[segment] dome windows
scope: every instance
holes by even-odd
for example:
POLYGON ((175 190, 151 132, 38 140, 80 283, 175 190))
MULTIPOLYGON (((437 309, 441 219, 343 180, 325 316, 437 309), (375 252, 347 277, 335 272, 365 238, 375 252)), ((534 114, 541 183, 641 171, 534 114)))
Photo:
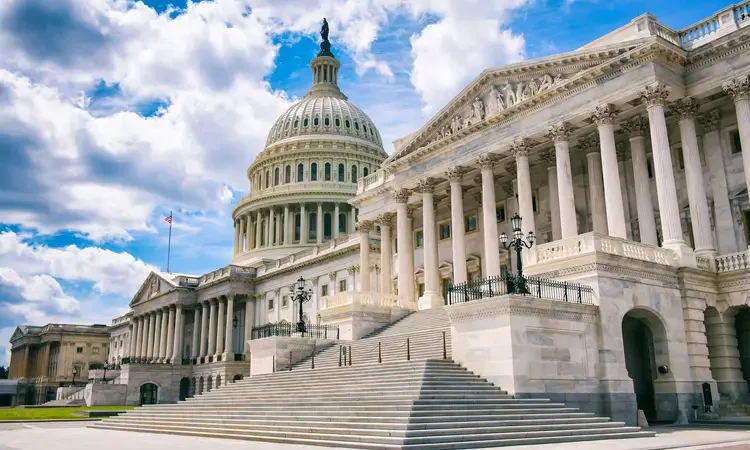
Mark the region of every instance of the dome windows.
POLYGON ((324 166, 324 180, 327 181, 331 181, 331 163, 327 162, 326 162, 324 166))
POLYGON ((319 118, 316 116, 313 120, 313 125, 317 127, 319 124, 319 118))
POLYGON ((302 182, 304 178, 304 165, 301 163, 299 163, 297 167, 297 182, 302 182))
POLYGON ((307 118, 305 118, 303 122, 303 127, 308 127, 309 123, 309 119, 307 118))
POLYGON ((359 131, 359 124, 356 120, 354 123, 355 130, 359 131))
POLYGON ((299 125, 299 119, 295 119, 294 124, 294 129, 297 129, 299 125))
POLYGON ((327 116, 324 120, 324 124, 326 127, 330 126, 330 120, 327 116))
POLYGON ((336 127, 340 127, 341 125, 340 119, 338 118, 336 118, 335 121, 335 125, 336 127))
POLYGON ((338 166, 338 181, 340 182, 344 182, 345 178, 345 167, 343 163, 340 163, 338 166))
POLYGON ((363 177, 367 177, 369 173, 368 169, 369 168, 365 167, 363 169, 363 177))
POLYGON ((345 126, 348 130, 351 126, 350 121, 348 120, 349 119, 345 120, 345 126))
POLYGON ((310 180, 313 181, 317 181, 318 175, 318 167, 316 162, 312 162, 311 165, 310 180))
POLYGON ((351 181, 352 183, 356 183, 357 181, 358 172, 357 167, 356 165, 352 165, 351 168, 351 181))
POLYGON ((285 169, 285 184, 289 184, 291 181, 291 166, 289 165, 287 165, 285 169))
POLYGON ((366 135, 367 132, 367 128, 366 124, 363 124, 363 130, 366 135))
POLYGON ((280 181, 280 169, 277 167, 274 172, 274 186, 275 186, 279 185, 280 181))

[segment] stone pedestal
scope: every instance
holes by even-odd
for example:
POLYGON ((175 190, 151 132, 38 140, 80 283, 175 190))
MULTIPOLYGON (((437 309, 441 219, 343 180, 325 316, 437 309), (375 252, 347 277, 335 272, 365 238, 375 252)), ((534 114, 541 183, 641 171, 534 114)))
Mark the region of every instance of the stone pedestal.
POLYGON ((373 293, 354 292, 346 291, 327 298, 327 307, 320 311, 321 324, 326 325, 339 326, 339 340, 356 340, 399 319, 409 313, 411 310, 399 307, 400 300, 398 296, 373 293))
POLYGON ((319 352, 333 344, 336 340, 323 340, 310 337, 290 336, 284 337, 280 336, 268 337, 270 338, 258 339, 249 341, 251 356, 250 362, 251 376, 289 370, 289 364, 293 365, 311 356, 313 351, 319 352))

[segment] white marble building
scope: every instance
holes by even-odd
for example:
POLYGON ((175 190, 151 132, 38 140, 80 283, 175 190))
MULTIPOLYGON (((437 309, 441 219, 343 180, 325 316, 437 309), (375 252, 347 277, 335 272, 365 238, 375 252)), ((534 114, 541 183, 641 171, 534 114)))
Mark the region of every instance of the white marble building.
POLYGON ((512 234, 509 218, 517 212, 523 219, 523 234, 534 231, 538 242, 523 255, 525 273, 547 279, 581 283, 593 289, 591 305, 515 296, 490 298, 445 307, 452 322, 453 359, 518 396, 544 396, 630 422, 640 408, 649 419, 675 420, 685 416, 745 413, 750 375, 750 254, 750 204, 748 196, 750 133, 750 3, 745 1, 682 30, 671 30, 648 13, 576 51, 485 70, 419 130, 396 142, 393 155, 384 153, 378 130, 365 113, 346 101, 337 84, 339 61, 325 54, 312 60, 313 85, 306 97, 281 116, 270 132, 266 147, 247 170, 251 188, 234 209, 234 256, 229 266, 202 276, 152 273, 132 300, 127 329, 112 338, 125 340, 121 381, 132 386, 129 402, 138 403, 139 389, 150 382, 159 388, 155 400, 167 403, 250 373, 249 361, 251 329, 265 324, 298 321, 289 286, 302 275, 313 292, 313 300, 303 306, 306 323, 339 325, 344 338, 356 338, 395 317, 387 311, 444 307, 451 286, 506 274, 515 260, 498 246, 501 233, 512 234), (365 315, 356 307, 365 303, 371 307, 365 315), (704 388, 711 392, 712 404, 707 403, 704 388))

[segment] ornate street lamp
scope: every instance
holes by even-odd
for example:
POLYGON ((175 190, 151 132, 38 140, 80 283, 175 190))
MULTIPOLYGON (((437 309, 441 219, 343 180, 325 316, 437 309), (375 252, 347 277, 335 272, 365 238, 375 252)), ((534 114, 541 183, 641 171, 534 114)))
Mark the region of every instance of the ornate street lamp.
POLYGON ((516 213, 510 218, 513 235, 511 240, 504 231, 499 238, 503 246, 506 250, 515 249, 517 260, 517 280, 515 284, 515 293, 525 293, 526 291, 523 275, 523 269, 521 253, 524 248, 530 249, 533 245, 535 241, 535 236, 533 231, 529 231, 525 241, 522 230, 522 218, 516 213))
POLYGON ((292 285, 293 297, 293 301, 298 302, 299 306, 299 320, 297 324, 297 332, 304 333, 306 332, 306 325, 303 319, 303 304, 312 299, 312 289, 307 289, 305 279, 301 277, 297 281, 296 285, 292 285))

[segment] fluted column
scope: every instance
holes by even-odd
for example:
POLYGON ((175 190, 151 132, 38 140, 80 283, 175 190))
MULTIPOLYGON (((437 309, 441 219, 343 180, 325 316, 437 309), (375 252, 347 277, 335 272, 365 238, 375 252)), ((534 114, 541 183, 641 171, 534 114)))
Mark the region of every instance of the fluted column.
POLYGON ((255 248, 260 248, 262 245, 262 217, 261 212, 259 209, 256 213, 256 218, 255 223, 256 227, 255 234, 255 248))
POLYGON ((412 225, 412 220, 409 214, 408 207, 408 200, 411 192, 406 189, 402 189, 394 193, 394 200, 396 204, 398 269, 398 285, 399 295, 403 300, 402 307, 410 308, 414 301, 414 284, 413 280, 414 276, 412 225))
POLYGON ((648 172, 644 133, 647 126, 646 122, 641 116, 637 116, 622 124, 622 127, 628 135, 631 153, 639 230, 641 243, 658 246, 658 242, 655 218, 648 172))
POLYGON ((148 335, 147 331, 148 323, 148 316, 143 314, 140 318, 140 322, 138 344, 138 357, 145 360, 146 354, 146 342, 148 335))
POLYGON ((425 291, 423 295, 419 300, 418 307, 420 310, 427 309, 444 305, 444 300, 441 293, 440 286, 439 263, 438 257, 437 226, 435 214, 435 207, 434 196, 435 180, 427 178, 419 181, 418 186, 418 191, 422 193, 423 226, 424 244, 423 255, 425 283, 425 291))
MULTIPOLYGON (((529 233, 536 233, 533 206, 533 199, 528 156, 529 144, 526 139, 516 141, 510 149, 515 157, 517 173, 519 210, 519 214, 522 218, 522 232, 525 237, 529 233)), ((494 204, 492 210, 487 210, 485 205, 485 214, 491 214, 493 221, 495 217, 494 204)), ((528 259, 529 252, 525 249, 523 253, 525 259, 528 259)), ((492 243, 496 250, 499 244, 497 240, 492 243)))
POLYGON ((340 207, 338 202, 334 202, 334 213, 332 221, 332 234, 334 239, 338 238, 339 236, 339 223, 340 207))
POLYGON ((283 245, 290 245, 292 241, 291 236, 291 222, 292 220, 290 216, 290 207, 288 203, 284 205, 283 240, 283 245))
POLYGON ((587 176, 589 187, 589 203, 591 211, 593 231, 603 235, 607 235, 608 231, 604 191, 601 167, 600 145, 599 144, 598 134, 592 134, 585 137, 579 141, 579 145, 586 154, 587 160, 587 176))
POLYGON ((703 134, 702 138, 704 154, 710 175, 710 185, 713 199, 714 221, 719 254, 727 254, 739 252, 734 230, 735 225, 729 200, 728 187, 719 133, 719 125, 720 119, 719 110, 712 110, 700 117, 700 123, 703 129, 703 134))
POLYGON ((445 173, 450 183, 451 207, 451 235, 453 259, 453 284, 466 283, 467 279, 465 239, 464 216, 462 181, 464 170, 459 167, 454 167, 445 173))
POLYGON ((486 276, 500 276, 499 238, 496 220, 495 208, 494 175, 493 169, 494 165, 492 155, 485 153, 479 156, 477 161, 481 171, 482 199, 482 214, 483 244, 485 257, 483 261, 485 268, 486 276))
POLYGON ((275 228, 276 229, 275 236, 275 246, 279 246, 283 244, 283 235, 282 231, 283 229, 282 224, 283 226, 283 210, 279 209, 276 215, 275 228))
POLYGON ((175 309, 170 308, 170 323, 175 324, 169 328, 174 330, 171 334, 170 344, 173 339, 173 343, 171 357, 172 365, 182 365, 182 351, 183 321, 182 305, 178 303, 175 309))
POLYGON ((208 338, 209 332, 208 328, 209 310, 208 302, 205 301, 202 303, 201 320, 200 350, 199 358, 205 358, 208 354, 208 338))
POLYGON ((169 352, 167 347, 167 343, 168 339, 167 337, 168 333, 167 331, 168 325, 168 314, 163 310, 159 310, 159 316, 161 324, 159 328, 159 349, 158 358, 162 361, 169 356, 169 352))
POLYGON ((650 128, 654 167, 663 240, 662 246, 676 252, 680 258, 680 264, 695 267, 695 256, 691 249, 684 243, 671 155, 664 109, 670 89, 663 85, 648 86, 641 94, 641 98, 647 106, 650 128))
POLYGON ((152 311, 149 315, 149 326, 148 331, 149 329, 147 344, 147 357, 149 361, 153 360, 154 356, 155 331, 156 327, 156 313, 152 311))
POLYGON ((200 309, 196 308, 193 315, 193 332, 191 344, 191 359, 195 360, 199 357, 200 349, 200 309))
MULTIPOLYGON (((557 193, 559 197, 559 204, 560 236, 564 239, 576 236, 578 234, 573 183, 569 152, 569 137, 572 131, 571 124, 564 122, 550 128, 548 135, 553 141, 555 146, 555 161, 557 176, 557 193)), ((553 234, 554 232, 554 221, 553 223, 553 234)))
POLYGON ((134 332, 131 339, 131 350, 130 354, 131 358, 135 357, 136 358, 140 357, 140 345, 142 337, 142 319, 139 317, 133 317, 134 327, 134 332))
POLYGON ((349 223, 347 227, 350 233, 353 233, 355 230, 356 214, 356 210, 354 207, 350 207, 349 216, 348 214, 349 222, 349 223))
POLYGON ((698 106, 692 98, 688 97, 672 105, 673 112, 679 117, 679 123, 690 212, 696 254, 710 257, 715 254, 715 249, 709 216, 708 205, 705 188, 702 167, 698 150, 698 143, 695 124, 695 116, 698 110, 698 106))
POLYGON ((386 294, 392 294, 392 262, 393 258, 391 229, 394 213, 385 213, 378 216, 381 237, 380 244, 381 259, 380 260, 381 269, 380 276, 381 293, 386 294))
MULTIPOLYGON (((175 310, 172 304, 168 309, 167 331, 166 352, 166 357, 172 359, 174 341, 175 319, 175 310)), ((171 362, 174 363, 174 361, 171 362)))
POLYGON ((309 230, 308 217, 306 210, 306 206, 305 203, 300 203, 300 223, 301 227, 300 234, 300 244, 306 244, 308 241, 308 234, 309 230))
POLYGON ((316 223, 316 243, 320 245, 323 241, 323 215, 322 202, 317 202, 316 223))
POLYGON ((245 235, 246 233, 245 242, 245 251, 249 251, 254 248, 253 237, 254 234, 252 217, 249 213, 246 217, 246 224, 245 235))
POLYGON ((226 356, 225 361, 234 361, 233 338, 233 327, 234 305, 234 295, 230 293, 227 297, 226 311, 225 336, 224 338, 225 342, 225 352, 226 356))
POLYGON ((277 245, 275 239, 279 237, 275 235, 277 220, 276 208, 271 207, 269 210, 268 235, 267 242, 268 242, 267 246, 269 247, 277 245))
POLYGON ((608 232, 610 236, 627 239, 627 230, 625 221, 623 200, 614 135, 614 121, 618 113, 614 105, 607 104, 596 108, 592 118, 597 124, 601 149, 601 160, 605 199, 605 204, 608 232))
POLYGON ((272 217, 272 211, 269 207, 266 217, 265 231, 265 247, 271 247, 272 243, 271 234, 272 227, 271 229, 272 217))
MULTIPOLYGON (((560 208, 558 184, 558 179, 556 161, 554 151, 541 153, 540 159, 547 166, 547 170, 549 194, 549 203, 551 228, 553 241, 558 240, 562 238, 560 215, 560 208)), ((508 208, 506 203, 506 216, 508 208)))
POLYGON ((208 344, 208 350, 207 352, 208 356, 213 356, 216 352, 216 329, 217 307, 217 299, 209 299, 210 309, 209 315, 208 344))
POLYGON ((744 76, 723 85, 723 89, 732 96, 734 101, 742 151, 742 156, 746 186, 750 187, 750 76, 744 76))
POLYGON ((244 347, 243 347, 245 355, 250 355, 250 346, 249 342, 252 337, 252 330, 254 322, 254 309, 255 305, 253 301, 248 297, 245 303, 244 341, 243 343, 244 347))
POLYGON ((369 236, 373 226, 372 222, 368 221, 359 221, 357 224, 357 229, 360 236, 360 256, 359 260, 360 270, 360 292, 371 292, 370 281, 370 255, 369 236))
POLYGON ((226 320, 226 305, 225 301, 221 297, 216 301, 218 301, 217 323, 216 330, 216 352, 215 356, 217 356, 216 361, 218 358, 218 356, 224 353, 224 336, 226 320))
POLYGON ((237 220, 235 220, 234 223, 234 253, 232 254, 237 255, 239 252, 239 244, 240 232, 240 228, 239 224, 237 220))
POLYGON ((244 240, 246 228, 246 220, 244 216, 241 216, 239 220, 238 235, 238 248, 237 253, 242 253, 245 247, 244 240))

